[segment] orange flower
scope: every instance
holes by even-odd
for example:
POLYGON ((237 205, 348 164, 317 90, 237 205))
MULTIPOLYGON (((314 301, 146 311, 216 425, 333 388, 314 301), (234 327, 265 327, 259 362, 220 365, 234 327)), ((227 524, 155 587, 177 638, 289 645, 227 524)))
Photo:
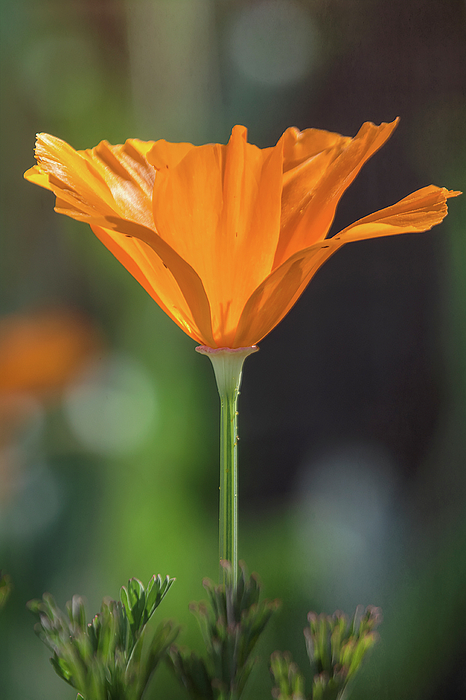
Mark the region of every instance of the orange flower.
POLYGON ((52 401, 76 376, 91 358, 102 351, 102 342, 97 331, 87 319, 70 310, 62 309, 46 309, 21 315, 17 314, 0 318, 0 503, 4 494, 8 479, 9 459, 8 454, 1 455, 1 449, 4 445, 13 443, 29 418, 37 413, 37 405, 52 401))
POLYGON ((387 141, 398 122, 377 126, 366 122, 353 139, 321 130, 288 128, 274 147, 261 149, 247 142, 247 130, 236 125, 227 145, 213 144, 197 147, 187 143, 148 142, 132 139, 114 147, 104 141, 92 150, 78 151, 54 136, 38 134, 36 146, 37 165, 26 172, 26 179, 53 191, 57 198, 55 210, 90 224, 95 234, 139 282, 166 313, 193 339, 211 348, 253 346, 269 333, 291 308, 321 265, 345 243, 374 237, 427 230, 441 222, 447 213, 446 199, 460 193, 433 186, 423 188, 394 205, 361 219, 334 237, 326 239, 339 200, 366 161, 387 141))
POLYGON ((50 309, 27 314, 0 318, 0 401, 9 396, 16 394, 32 394, 42 399, 62 390, 94 355, 102 350, 102 344, 97 332, 88 320, 72 311, 63 309, 50 309))

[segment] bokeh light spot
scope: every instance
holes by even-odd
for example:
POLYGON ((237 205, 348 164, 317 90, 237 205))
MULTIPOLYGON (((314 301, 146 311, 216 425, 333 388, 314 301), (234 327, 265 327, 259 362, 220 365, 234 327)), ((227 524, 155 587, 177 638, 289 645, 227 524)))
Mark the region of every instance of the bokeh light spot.
POLYGON ((100 362, 92 364, 66 393, 64 405, 67 417, 74 434, 85 447, 97 453, 110 456, 126 455, 136 450, 154 427, 156 415, 156 399, 152 380, 141 365, 131 358, 121 355, 113 355, 100 362))
POLYGON ((233 19, 230 25, 227 44, 232 60, 241 73, 251 80, 272 87, 279 87, 302 80, 317 63, 319 52, 319 34, 311 16, 305 8, 293 0, 262 0, 259 2, 242 8, 233 19))

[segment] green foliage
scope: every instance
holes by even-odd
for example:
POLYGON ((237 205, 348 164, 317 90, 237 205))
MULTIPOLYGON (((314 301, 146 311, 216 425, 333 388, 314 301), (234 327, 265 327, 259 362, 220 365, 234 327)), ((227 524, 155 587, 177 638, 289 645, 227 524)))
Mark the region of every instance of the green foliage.
POLYGON ((7 574, 3 574, 0 570, 0 609, 5 605, 7 598, 8 598, 12 588, 11 579, 7 574))
POLYGON ((292 662, 290 654, 286 653, 275 652, 271 657, 271 673, 277 685, 274 689, 273 696, 279 700, 305 700, 304 689, 304 680, 296 664, 292 662))
POLYGON ((237 582, 233 582, 229 564, 224 562, 227 573, 225 585, 216 586, 211 582, 205 579, 204 584, 209 597, 208 601, 190 605, 192 610, 198 618, 207 652, 207 658, 203 659, 186 650, 172 647, 170 657, 172 667, 193 700, 236 700, 240 698, 255 661, 251 656, 259 638, 273 613, 278 607, 278 601, 260 601, 260 587, 255 576, 248 577, 242 565, 237 582))
POLYGON ((79 691, 78 698, 85 700, 140 700, 156 668, 177 636, 179 630, 170 622, 161 622, 156 630, 151 641, 146 641, 146 625, 173 583, 174 579, 153 576, 145 589, 139 580, 133 578, 121 590, 121 602, 107 598, 103 600, 100 612, 87 625, 85 608, 81 598, 75 595, 67 605, 66 614, 61 611, 50 594, 44 594, 42 601, 34 600, 27 603, 30 610, 39 617, 39 621, 35 628, 37 634, 53 653, 51 662, 57 674, 79 691))
MULTIPOLYGON (((134 577, 120 590, 121 601, 104 599, 99 613, 87 624, 83 600, 77 595, 66 605, 66 614, 58 608, 52 596, 46 593, 41 600, 31 600, 27 607, 40 618, 35 631, 52 653, 51 662, 57 674, 78 691, 77 700, 141 700, 160 661, 166 659, 193 700, 239 700, 256 660, 252 655, 260 636, 278 605, 278 601, 260 601, 260 587, 255 576, 248 577, 243 565, 237 580, 233 581, 232 568, 225 562, 226 584, 217 586, 207 579, 203 582, 208 595, 208 602, 193 603, 190 607, 198 619, 206 648, 206 658, 173 645, 179 630, 170 622, 160 622, 150 642, 146 637, 147 624, 175 580, 153 575, 146 588, 134 577)), ((277 700, 344 700, 351 681, 367 653, 379 639, 375 630, 382 618, 379 608, 359 606, 351 622, 343 613, 337 612, 332 616, 308 614, 309 625, 304 631, 313 680, 311 693, 306 696, 304 678, 289 654, 277 652, 271 656, 271 672, 274 680, 273 697, 277 700)), ((3 589, 8 587, 8 577, 0 577, 0 600, 3 589)))
POLYGON ((290 655, 277 652, 271 656, 271 671, 275 684, 272 696, 278 700, 343 700, 348 689, 348 685, 359 668, 368 651, 372 648, 378 639, 378 635, 375 631, 381 620, 381 612, 379 608, 358 606, 351 622, 343 613, 337 612, 332 616, 318 615, 312 612, 308 615, 309 626, 304 630, 305 640, 313 678, 312 692, 307 697, 304 692, 304 679, 296 665, 292 661, 290 655))

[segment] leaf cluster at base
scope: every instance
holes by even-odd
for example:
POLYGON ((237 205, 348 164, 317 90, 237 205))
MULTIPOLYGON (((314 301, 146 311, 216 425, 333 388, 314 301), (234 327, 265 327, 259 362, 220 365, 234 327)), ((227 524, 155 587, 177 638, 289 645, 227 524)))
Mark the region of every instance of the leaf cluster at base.
POLYGON ((169 656, 173 669, 193 700, 237 700, 241 695, 255 662, 252 653, 261 634, 279 605, 278 601, 260 601, 260 587, 255 576, 248 577, 242 565, 237 582, 232 581, 230 564, 223 562, 226 572, 226 584, 217 586, 208 580, 203 581, 209 597, 208 603, 191 604, 191 608, 198 619, 206 648, 207 654, 205 659, 192 652, 173 646, 169 656))
POLYGON ((178 634, 178 629, 170 622, 160 623, 150 641, 146 640, 146 625, 175 580, 167 576, 163 581, 160 576, 153 576, 145 589, 141 582, 134 578, 121 588, 121 602, 107 598, 103 600, 101 610, 90 623, 86 623, 86 613, 83 600, 75 595, 67 605, 66 615, 58 608, 53 597, 46 593, 41 600, 31 600, 27 607, 40 618, 35 627, 36 632, 53 654, 51 662, 57 674, 77 690, 79 700, 141 700, 155 670, 178 634))
POLYGON ((289 654, 276 652, 271 656, 271 672, 274 682, 273 697, 277 700, 343 700, 348 691, 348 685, 359 668, 365 656, 378 640, 378 633, 374 631, 381 621, 381 612, 379 608, 358 606, 351 622, 342 612, 337 612, 332 616, 321 615, 311 612, 308 616, 309 626, 304 630, 305 640, 313 678, 311 695, 305 695, 304 689, 305 685, 303 676, 289 654))

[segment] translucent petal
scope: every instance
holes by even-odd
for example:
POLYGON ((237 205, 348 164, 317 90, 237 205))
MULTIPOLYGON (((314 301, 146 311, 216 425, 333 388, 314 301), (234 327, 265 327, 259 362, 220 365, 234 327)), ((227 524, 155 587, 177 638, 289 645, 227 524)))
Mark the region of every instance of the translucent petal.
POLYGON ((294 212, 290 217, 288 213, 282 228, 275 258, 274 267, 278 266, 296 252, 326 237, 334 217, 336 208, 341 197, 357 175, 364 164, 388 139, 397 125, 397 119, 390 124, 384 123, 379 126, 366 122, 355 137, 345 144, 340 142, 337 147, 340 151, 335 158, 330 157, 323 170, 322 175, 316 184, 314 173, 310 179, 310 186, 306 191, 307 181, 307 171, 303 169, 302 175, 295 179, 293 187, 303 193, 300 202, 294 194, 294 212))
POLYGON ((136 237, 119 233, 97 226, 92 226, 93 232, 143 287, 164 311, 189 335, 198 342, 211 346, 215 345, 212 335, 209 304, 201 281, 193 270, 182 259, 176 259, 176 253, 173 261, 165 249, 164 256, 159 255, 150 245, 136 237), (164 258, 173 263, 171 268, 164 262, 164 258))
POLYGON ((374 213, 359 220, 345 229, 331 240, 337 239, 346 242, 396 234, 427 231, 442 221, 448 213, 447 204, 447 198, 458 196, 461 192, 451 191, 431 185, 413 193, 403 199, 396 204, 374 213))
POLYGON ((270 275, 255 291, 245 306, 232 347, 238 347, 256 344, 276 326, 292 307, 322 264, 341 247, 348 242, 382 236, 424 231, 441 222, 448 213, 446 201, 449 197, 455 197, 461 193, 433 186, 429 186, 413 193, 396 204, 362 219, 335 236, 295 253, 270 275))

